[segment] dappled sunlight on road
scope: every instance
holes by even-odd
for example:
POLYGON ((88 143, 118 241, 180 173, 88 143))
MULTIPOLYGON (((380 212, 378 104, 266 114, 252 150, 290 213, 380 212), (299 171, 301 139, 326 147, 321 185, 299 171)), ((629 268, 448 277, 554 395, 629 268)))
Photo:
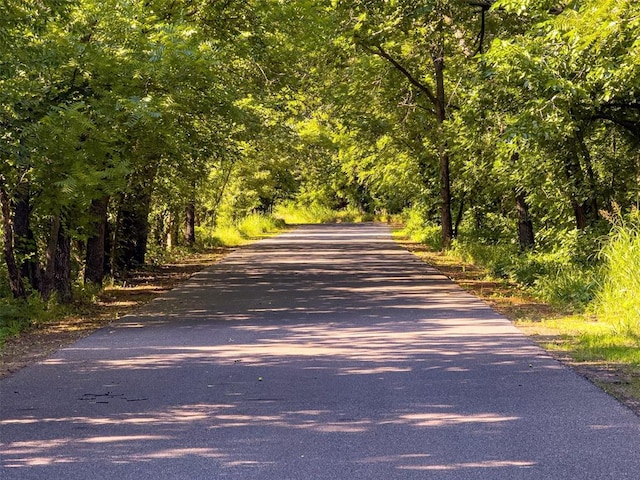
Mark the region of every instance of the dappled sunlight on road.
MULTIPOLYGON (((122 359, 99 359, 94 362, 83 362, 78 368, 85 371, 112 369, 148 369, 189 367, 195 364, 222 364, 241 363, 246 366, 274 366, 295 363, 303 359, 311 359, 319 363, 340 361, 349 363, 348 372, 365 371, 377 372, 381 368, 405 371, 424 367, 423 363, 428 363, 430 367, 451 368, 449 358, 490 355, 490 360, 479 360, 499 365, 505 362, 500 356, 509 356, 508 365, 518 358, 522 358, 524 368, 539 353, 533 346, 513 342, 514 333, 495 327, 491 340, 486 337, 487 326, 480 322, 472 327, 451 320, 445 321, 433 320, 423 327, 422 322, 373 322, 368 326, 333 324, 305 324, 276 327, 262 327, 252 324, 232 327, 226 343, 215 345, 185 346, 156 346, 119 348, 122 359), (241 341, 247 335, 260 337, 249 343, 241 341)), ((78 355, 89 350, 99 354, 98 350, 75 347, 68 350, 78 355)), ((61 364, 60 358, 44 361, 45 365, 61 364)), ((103 351, 107 354, 114 350, 103 351)))
POLYGON ((535 462, 519 461, 488 460, 486 461, 478 462, 454 463, 435 465, 422 465, 400 466, 397 468, 401 469, 425 471, 455 471, 459 470, 495 468, 515 467, 522 468, 531 467, 535 465, 535 462))
MULTIPOLYGON (((2 444, 6 467, 14 468, 100 461, 114 464, 186 457, 213 459, 223 468, 272 465, 276 460, 237 454, 233 446, 238 435, 229 431, 268 431, 271 439, 287 438, 287 431, 299 431, 325 435, 352 436, 378 434, 389 426, 403 425, 416 430, 441 430, 455 427, 461 424, 496 424, 518 421, 517 417, 502 417, 489 413, 464 414, 452 412, 455 407, 443 405, 425 405, 420 408, 430 409, 422 413, 387 412, 380 418, 354 418, 339 410, 286 410, 287 403, 273 401, 282 408, 269 407, 270 414, 253 414, 241 413, 246 408, 241 404, 198 404, 177 406, 156 411, 114 414, 110 416, 86 416, 51 418, 28 417, 19 419, 4 419, 0 424, 4 428, 32 425, 49 432, 49 424, 67 423, 80 433, 76 437, 48 438, 45 432, 40 440, 16 441, 2 444), (190 430, 211 431, 210 448, 180 446, 190 430), (109 430, 110 434, 82 434, 96 427, 109 430), (141 434, 136 432, 149 426, 153 427, 154 434, 141 434), (63 453, 73 451, 75 455, 63 453)), ((357 459, 358 463, 388 463, 398 468, 439 469, 431 461, 434 455, 429 453, 404 454, 357 459)), ((505 460, 494 460, 494 466, 518 466, 525 463, 505 460)), ((487 461, 478 463, 488 467, 492 463, 487 461)), ((264 441, 259 434, 253 441, 264 441)), ((461 468, 458 464, 449 468, 461 468)))
POLYGON ((581 380, 567 375, 560 365, 521 336, 508 321, 391 243, 386 226, 344 226, 310 227, 236 251, 217 266, 195 275, 189 282, 154 301, 138 313, 124 318, 3 383, 0 450, 8 480, 32 478, 98 478, 105 469, 115 478, 235 478, 244 480, 325 479, 540 479, 563 463, 562 449, 576 438, 592 438, 598 449, 577 448, 583 464, 600 462, 615 437, 637 432, 628 424, 572 415, 572 392, 580 390, 581 380), (572 381, 578 390, 564 390, 572 381))
POLYGON ((496 423, 500 422, 513 421, 518 419, 518 417, 510 417, 493 414, 484 414, 466 415, 450 414, 439 412, 424 414, 416 413, 400 415, 398 419, 389 421, 386 423, 405 424, 409 424, 420 427, 431 427, 450 426, 468 423, 496 423))

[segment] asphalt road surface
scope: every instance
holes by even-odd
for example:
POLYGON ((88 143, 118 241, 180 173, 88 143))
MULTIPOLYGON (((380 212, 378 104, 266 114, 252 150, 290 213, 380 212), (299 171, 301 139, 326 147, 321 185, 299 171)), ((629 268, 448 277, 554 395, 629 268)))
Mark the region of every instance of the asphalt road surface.
POLYGON ((194 276, 187 284, 154 301, 138 315, 126 317, 0 383, 1 479, 155 479, 259 479, 270 480, 347 479, 533 479, 640 479, 640 418, 579 376, 559 364, 521 335, 508 321, 394 244, 385 225, 306 226, 235 252, 219 264, 194 276))

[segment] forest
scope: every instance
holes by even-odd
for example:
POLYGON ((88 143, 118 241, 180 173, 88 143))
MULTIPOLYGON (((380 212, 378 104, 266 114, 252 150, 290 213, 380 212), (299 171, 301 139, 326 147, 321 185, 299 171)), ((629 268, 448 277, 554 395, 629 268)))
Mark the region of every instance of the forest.
POLYGON ((298 211, 317 221, 335 212, 372 219, 401 221, 411 238, 485 266, 494 276, 509 279, 543 299, 606 318, 637 340, 640 334, 640 3, 633 0, 6 0, 0 4, 0 191, 3 261, 0 270, 0 309, 16 312, 19 304, 72 302, 82 289, 98 287, 166 250, 214 246, 217 232, 251 217, 268 220, 298 211))

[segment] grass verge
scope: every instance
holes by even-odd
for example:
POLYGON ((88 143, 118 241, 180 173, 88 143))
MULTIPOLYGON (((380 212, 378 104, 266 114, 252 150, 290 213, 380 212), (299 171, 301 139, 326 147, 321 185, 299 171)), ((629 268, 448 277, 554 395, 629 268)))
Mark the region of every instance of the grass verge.
POLYGON ((221 223, 215 227, 196 227, 196 231, 199 242, 206 247, 234 247, 244 245, 253 240, 261 238, 283 231, 286 227, 286 223, 281 219, 270 215, 256 214, 252 214, 236 222, 226 221, 221 223))
POLYGON ((487 270, 432 250, 426 245, 409 240, 396 232, 394 236, 397 242, 427 263, 439 270, 466 290, 485 301, 493 308, 514 322, 517 327, 558 360, 572 367, 576 372, 585 377, 619 400, 640 415, 640 339, 620 331, 616 326, 588 313, 571 313, 560 305, 551 305, 536 299, 515 283, 502 279, 492 279, 487 270))

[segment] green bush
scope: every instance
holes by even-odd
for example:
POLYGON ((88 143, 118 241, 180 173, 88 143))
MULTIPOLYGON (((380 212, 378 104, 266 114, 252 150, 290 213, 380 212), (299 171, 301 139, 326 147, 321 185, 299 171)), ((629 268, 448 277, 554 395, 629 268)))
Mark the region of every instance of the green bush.
POLYGON ((43 301, 37 293, 24 300, 17 300, 10 297, 6 297, 0 298, 0 345, 4 344, 4 339, 10 336, 14 336, 33 325, 37 321, 42 321, 47 319, 53 313, 46 302, 43 301))
POLYGON ((422 206, 416 206, 405 211, 403 217, 404 227, 398 234, 408 237, 415 242, 425 244, 433 251, 438 251, 442 250, 442 243, 441 228, 424 220, 426 215, 422 206))

